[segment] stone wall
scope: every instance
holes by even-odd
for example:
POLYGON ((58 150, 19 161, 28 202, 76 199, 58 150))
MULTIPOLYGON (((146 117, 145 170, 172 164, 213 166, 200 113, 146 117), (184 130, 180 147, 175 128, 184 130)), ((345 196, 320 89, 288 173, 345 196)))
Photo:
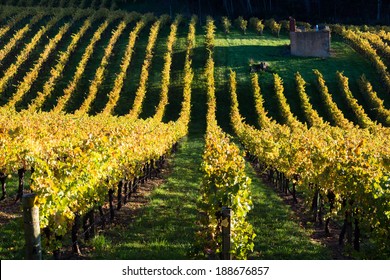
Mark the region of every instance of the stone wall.
POLYGON ((324 30, 322 31, 297 32, 290 32, 291 48, 291 54, 295 56, 314 57, 330 57, 330 30, 324 30))

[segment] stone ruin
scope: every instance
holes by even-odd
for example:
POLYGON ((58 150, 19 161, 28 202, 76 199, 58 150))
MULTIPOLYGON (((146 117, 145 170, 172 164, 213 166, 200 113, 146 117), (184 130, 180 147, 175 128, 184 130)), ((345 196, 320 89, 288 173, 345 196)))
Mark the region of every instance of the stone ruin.
POLYGON ((331 36, 329 27, 325 26, 320 27, 316 26, 316 30, 302 31, 296 28, 296 24, 294 19, 290 17, 290 38, 291 46, 290 44, 291 51, 291 55, 297 56, 310 57, 318 57, 325 58, 330 56, 331 40, 331 36))

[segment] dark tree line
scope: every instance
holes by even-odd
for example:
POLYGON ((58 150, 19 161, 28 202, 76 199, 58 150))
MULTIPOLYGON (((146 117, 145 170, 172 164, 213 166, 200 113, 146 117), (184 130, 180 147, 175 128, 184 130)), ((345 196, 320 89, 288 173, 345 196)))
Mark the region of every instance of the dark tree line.
POLYGON ((184 12, 197 14, 204 18, 206 15, 219 16, 226 15, 232 18, 235 18, 241 15, 246 17, 255 16, 262 18, 286 19, 288 16, 292 16, 301 21, 316 22, 333 22, 352 23, 359 24, 363 23, 372 24, 390 24, 390 0, 129 0, 125 0, 128 4, 139 3, 149 4, 148 7, 164 7, 164 11, 159 12, 172 13, 182 13, 184 12), (153 5, 156 1, 161 5, 153 5))

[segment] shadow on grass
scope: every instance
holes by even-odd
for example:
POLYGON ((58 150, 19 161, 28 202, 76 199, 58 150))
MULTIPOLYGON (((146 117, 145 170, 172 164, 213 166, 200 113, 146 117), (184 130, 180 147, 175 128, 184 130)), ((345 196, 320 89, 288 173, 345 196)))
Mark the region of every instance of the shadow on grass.
POLYGON ((255 239, 255 245, 254 252, 250 255, 249 259, 289 259, 293 260, 302 259, 331 259, 331 252, 323 245, 310 239, 310 233, 301 227, 297 218, 287 204, 284 204, 282 200, 273 189, 265 185, 255 173, 252 167, 248 165, 246 170, 248 175, 252 180, 252 199, 254 204, 253 209, 248 215, 248 220, 253 226, 257 235, 255 239))
POLYGON ((217 114, 217 119, 225 131, 230 132, 229 124, 224 120, 230 105, 226 94, 229 90, 228 84, 229 68, 237 72, 237 88, 239 95, 240 110, 250 124, 256 125, 252 90, 251 92, 249 60, 269 62, 270 73, 259 73, 259 81, 263 97, 265 101, 264 105, 270 116, 280 122, 278 104, 275 99, 273 84, 274 80, 271 72, 278 73, 283 80, 285 95, 292 111, 301 121, 305 121, 297 94, 294 74, 299 71, 307 83, 307 92, 314 107, 327 119, 322 109, 323 105, 316 87, 316 80, 312 70, 317 69, 323 74, 330 92, 338 106, 349 120, 356 121, 354 116, 342 98, 336 76, 336 71, 341 71, 349 78, 350 88, 358 102, 368 111, 367 105, 361 94, 357 85, 358 78, 364 73, 372 83, 379 96, 387 103, 389 99, 384 94, 375 70, 372 65, 337 36, 332 37, 332 56, 327 59, 311 57, 306 58, 291 56, 288 46, 289 42, 288 37, 284 36, 277 38, 267 34, 263 36, 243 35, 235 33, 225 35, 217 35, 214 57, 216 65, 217 101, 218 105, 217 114))
POLYGON ((23 222, 22 218, 15 218, 11 220, 6 224, 1 226, 0 243, 0 260, 19 260, 24 259, 24 241, 23 222))
POLYGON ((104 237, 100 237, 99 244, 91 258, 96 259, 190 259, 189 255, 196 231, 197 210, 196 203, 198 196, 201 178, 200 163, 204 144, 201 138, 191 138, 182 142, 172 161, 172 170, 165 183, 153 191, 149 197, 149 203, 142 208, 131 223, 124 225, 120 225, 104 233, 104 237))
MULTIPOLYGON (((19 180, 17 174, 12 174, 12 178, 7 178, 6 183, 6 187, 7 195, 5 199, 0 201, 0 260, 17 260, 24 259, 24 248, 25 242, 24 235, 21 200, 15 203, 15 201, 18 189, 19 180)), ((30 177, 31 175, 29 171, 25 175, 25 191, 29 192, 30 177)))

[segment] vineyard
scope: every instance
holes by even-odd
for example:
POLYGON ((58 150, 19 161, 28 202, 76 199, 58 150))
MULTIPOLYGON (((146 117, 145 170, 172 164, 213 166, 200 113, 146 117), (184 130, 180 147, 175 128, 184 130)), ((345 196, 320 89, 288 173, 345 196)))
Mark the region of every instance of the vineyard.
POLYGON ((39 220, 45 258, 58 258, 67 246, 77 256, 88 254, 88 258, 165 258, 226 259, 226 228, 229 228, 228 253, 235 259, 269 259, 390 258, 390 71, 390 30, 385 27, 332 25, 332 52, 330 58, 300 58, 290 56, 288 22, 253 18, 219 19, 208 17, 204 23, 196 17, 143 14, 118 10, 119 1, 0 1, 0 2, 0 181, 2 188, 0 207, 0 258, 5 259, 24 259, 23 226, 21 205, 25 194, 34 193, 33 205, 39 208, 39 220), (132 211, 130 225, 116 225, 118 216, 144 189, 154 184, 143 210, 132 211), (253 73, 250 66, 261 61, 267 61, 268 70, 253 73), (97 243, 126 231, 130 232, 109 245, 97 243), (93 247, 92 252, 83 253, 83 245, 93 247), (102 228, 102 235, 94 237, 96 227, 102 228), (325 243, 331 236, 336 244, 325 243), (314 230, 322 238, 312 238, 314 230), (140 244, 132 245, 138 237, 140 244))

